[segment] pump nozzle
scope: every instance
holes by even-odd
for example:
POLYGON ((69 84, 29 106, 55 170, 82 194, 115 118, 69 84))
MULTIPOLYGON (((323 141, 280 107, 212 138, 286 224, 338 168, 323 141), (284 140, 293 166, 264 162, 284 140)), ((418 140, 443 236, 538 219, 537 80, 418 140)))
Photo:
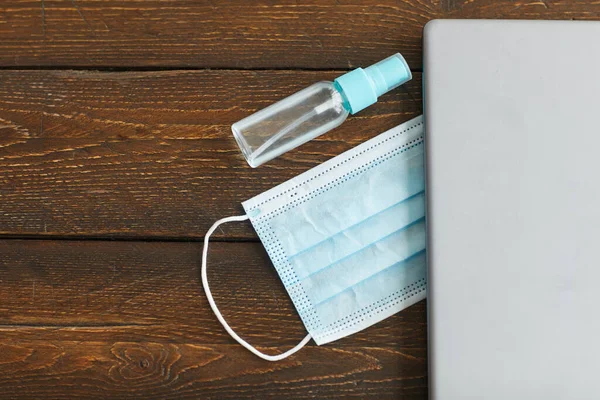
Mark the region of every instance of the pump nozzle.
POLYGON ((354 114, 363 109, 376 102, 378 97, 391 90, 410 80, 412 76, 410 69, 402 56, 398 53, 389 57, 372 65, 366 69, 358 68, 339 77, 334 81, 335 87, 339 90, 350 109, 350 113, 354 114))

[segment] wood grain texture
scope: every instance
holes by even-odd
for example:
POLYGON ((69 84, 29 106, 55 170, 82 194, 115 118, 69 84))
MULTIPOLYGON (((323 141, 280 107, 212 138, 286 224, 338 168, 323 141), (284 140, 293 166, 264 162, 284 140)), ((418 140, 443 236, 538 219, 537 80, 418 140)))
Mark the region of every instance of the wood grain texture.
MULTIPOLYGON (((173 71, 151 72, 0 71, 0 235, 57 235, 109 237, 201 238, 214 221, 225 216, 243 213, 241 202, 297 175, 421 113, 421 74, 400 89, 384 95, 376 105, 350 118, 340 127, 257 169, 249 168, 231 135, 230 124, 257 110, 318 80, 331 79, 341 72, 271 71, 173 71)), ((216 233, 217 237, 257 238, 249 223, 229 224, 216 233)))
MULTIPOLYGON (((124 241, 2 240, 0 246, 0 337, 12 337, 13 329, 18 329, 16 338, 38 339, 38 335, 49 335, 57 340, 86 340, 86 336, 92 333, 103 340, 129 341, 142 340, 155 342, 184 343, 190 341, 217 344, 233 343, 231 339, 218 323, 207 303, 200 281, 200 267, 201 243, 173 243, 124 241)), ((209 278, 215 299, 234 328, 255 344, 263 346, 295 344, 305 335, 305 331, 289 298, 261 243, 216 243, 210 245, 209 264, 209 278)), ((337 342, 338 345, 382 347, 395 345, 423 350, 425 346, 425 309, 423 302, 369 329, 337 342)))
POLYGON ((427 399, 424 359, 387 348, 363 348, 307 347, 300 353, 277 363, 264 362, 237 345, 167 344, 144 342, 32 342, 28 341, 8 342, 0 340, 0 384, 3 398, 18 399, 44 398, 69 399, 141 398, 150 399, 258 399, 289 398, 297 399, 316 398, 347 399, 427 399))
MULTIPOLYGON (((218 323, 208 305, 200 283, 201 238, 215 219, 243 212, 239 203, 307 170, 422 112, 421 76, 380 99, 378 104, 349 119, 343 126, 258 169, 248 168, 230 134, 231 123, 316 81, 329 80, 354 66, 364 66, 400 50, 414 70, 421 70, 421 28, 432 18, 600 19, 600 3, 583 0, 342 0, 285 1, 209 0, 17 0, 0 2, 0 245, 0 398, 20 399, 43 398, 66 399, 136 398, 157 399, 343 398, 427 399, 426 306, 423 301, 364 331, 321 347, 311 344, 290 358, 276 364, 260 360, 235 343, 218 323)), ((209 278, 217 302, 234 330, 267 353, 284 352, 306 334, 291 302, 249 223, 228 224, 217 232, 210 251, 209 278)))
POLYGON ((280 1, 157 0, 139 1, 97 0, 21 0, 1 3, 0 11, 0 66, 157 67, 232 68, 344 68, 365 65, 401 50, 413 68, 421 67, 421 34, 424 24, 433 18, 599 19, 600 3, 583 0, 398 0, 382 0, 350 1, 346 0, 280 1))
MULTIPOLYGON (((426 329, 425 306, 422 302, 362 332, 321 347, 311 344, 292 358, 273 364, 257 358, 232 341, 217 322, 205 299, 199 280, 200 243, 5 240, 0 242, 0 351, 0 387, 7 398, 123 398, 133 395, 148 398, 328 398, 426 398, 426 329)), ((225 316, 241 335, 267 352, 285 351, 306 334, 260 243, 215 243, 211 246, 209 277, 215 298, 225 316)))

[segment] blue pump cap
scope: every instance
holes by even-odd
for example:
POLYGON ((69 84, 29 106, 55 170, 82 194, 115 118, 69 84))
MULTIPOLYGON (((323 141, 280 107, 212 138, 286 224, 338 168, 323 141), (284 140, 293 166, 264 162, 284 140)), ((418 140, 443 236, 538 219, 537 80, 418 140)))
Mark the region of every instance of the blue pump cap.
POLYGON ((350 113, 354 114, 363 109, 376 102, 378 97, 391 90, 410 80, 412 76, 410 69, 402 56, 397 53, 365 69, 358 68, 339 77, 334 81, 335 87, 339 90, 350 109, 350 113))

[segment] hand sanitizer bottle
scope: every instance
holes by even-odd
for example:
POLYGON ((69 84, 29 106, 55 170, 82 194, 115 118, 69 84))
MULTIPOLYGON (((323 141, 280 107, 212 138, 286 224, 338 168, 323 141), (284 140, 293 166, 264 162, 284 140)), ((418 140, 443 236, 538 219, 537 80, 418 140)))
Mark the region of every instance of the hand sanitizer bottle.
POLYGON ((340 125, 350 114, 354 114, 376 102, 378 97, 413 78, 404 57, 397 53, 365 69, 359 68, 340 76, 333 82, 324 81, 316 83, 282 100, 239 121, 232 125, 233 134, 247 161, 251 167, 256 167, 334 128, 340 125))

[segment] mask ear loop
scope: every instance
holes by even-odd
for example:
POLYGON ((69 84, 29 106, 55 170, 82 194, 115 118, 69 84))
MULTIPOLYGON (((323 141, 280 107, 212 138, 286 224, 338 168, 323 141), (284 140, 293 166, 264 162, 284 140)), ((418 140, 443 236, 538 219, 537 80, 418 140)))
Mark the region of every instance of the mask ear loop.
POLYGON ((297 345, 293 348, 283 353, 276 355, 269 355, 261 352, 237 335, 225 320, 218 308, 215 302, 209 287, 207 276, 207 262, 209 238, 219 225, 229 222, 245 221, 250 218, 246 215, 241 216, 233 216, 221 219, 215 222, 205 235, 202 257, 202 262, 201 275, 203 287, 210 306, 219 321, 232 338, 236 340, 240 344, 254 354, 263 359, 269 361, 278 361, 286 358, 295 353, 307 344, 311 338, 310 333, 297 345))

